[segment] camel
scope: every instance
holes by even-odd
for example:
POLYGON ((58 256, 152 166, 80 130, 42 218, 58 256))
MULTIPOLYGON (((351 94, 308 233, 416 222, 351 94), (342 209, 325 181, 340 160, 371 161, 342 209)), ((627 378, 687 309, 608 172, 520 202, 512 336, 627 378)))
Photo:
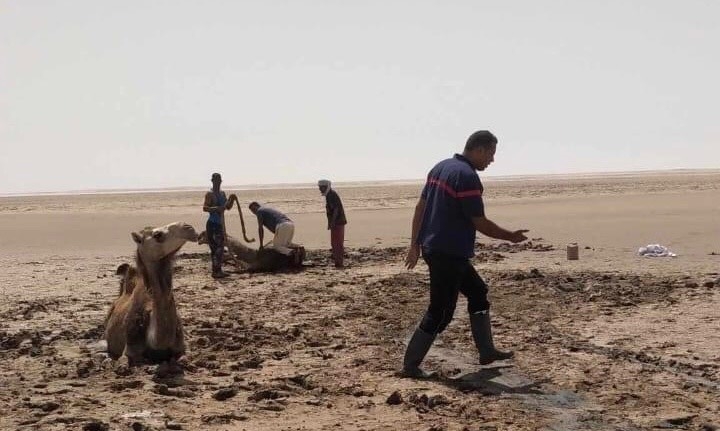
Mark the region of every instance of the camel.
POLYGON ((148 228, 131 234, 137 246, 135 267, 125 264, 118 266, 117 274, 121 276, 119 295, 112 305, 106 319, 105 337, 109 356, 115 360, 126 356, 130 365, 138 364, 145 361, 158 362, 178 359, 185 353, 185 348, 182 324, 177 311, 172 290, 172 272, 175 254, 188 241, 197 241, 198 235, 192 226, 179 222, 156 228, 148 228))
MULTIPOLYGON (((294 249, 292 254, 288 256, 278 252, 268 247, 258 250, 248 247, 239 240, 230 235, 226 235, 226 245, 230 253, 236 259, 236 265, 241 262, 246 267, 248 272, 271 272, 286 269, 302 267, 305 256, 305 248, 301 247, 294 249)), ((204 231, 199 234, 198 240, 198 244, 203 244, 207 243, 207 233, 204 231)))

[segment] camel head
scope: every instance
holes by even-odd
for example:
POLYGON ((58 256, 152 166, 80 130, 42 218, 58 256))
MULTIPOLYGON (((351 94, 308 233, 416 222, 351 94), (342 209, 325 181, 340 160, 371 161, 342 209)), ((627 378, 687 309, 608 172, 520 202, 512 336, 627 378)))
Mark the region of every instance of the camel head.
POLYGON ((152 228, 146 228, 139 232, 134 232, 131 234, 133 239, 137 244, 138 255, 143 261, 148 262, 159 261, 165 258, 173 255, 188 241, 196 242, 198 238, 198 234, 191 225, 181 222, 175 222, 162 227, 152 228))

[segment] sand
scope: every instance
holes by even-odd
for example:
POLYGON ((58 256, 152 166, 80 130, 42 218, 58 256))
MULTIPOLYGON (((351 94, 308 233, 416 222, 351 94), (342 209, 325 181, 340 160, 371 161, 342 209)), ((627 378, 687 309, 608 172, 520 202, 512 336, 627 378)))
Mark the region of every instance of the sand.
MULTIPOLYGON (((97 349, 105 313, 117 292, 116 266, 132 258, 131 230, 183 220, 203 230, 202 191, 0 197, 0 293, 0 429, 60 429, 374 430, 378 429, 459 430, 617 430, 668 428, 693 429, 720 424, 720 292, 720 170, 490 180, 485 182, 487 215, 505 228, 529 228, 532 242, 513 246, 478 236, 476 267, 491 285, 496 344, 517 351, 516 360, 484 367, 477 366, 462 299, 454 321, 431 350, 426 365, 441 372, 438 381, 416 381, 396 377, 404 345, 427 304, 427 266, 407 272, 401 264, 408 241, 411 215, 421 184, 338 185, 349 218, 346 240, 349 267, 341 272, 329 266, 329 236, 325 228, 323 200, 314 188, 236 190, 242 202, 257 200, 287 212, 296 223, 296 239, 308 248, 312 266, 298 273, 250 274, 236 271, 223 282, 210 279, 207 248, 189 243, 178 254, 174 291, 188 340, 188 364, 182 376, 164 376, 157 366, 140 366, 124 374, 97 349), (644 258, 636 256, 637 247, 651 243, 665 244, 679 255, 675 258, 644 258), (580 261, 567 261, 564 246, 571 241, 580 244, 580 261)), ((240 238, 240 224, 235 212, 228 215, 228 231, 240 238)), ((245 211, 250 236, 257 236, 255 218, 245 211)))

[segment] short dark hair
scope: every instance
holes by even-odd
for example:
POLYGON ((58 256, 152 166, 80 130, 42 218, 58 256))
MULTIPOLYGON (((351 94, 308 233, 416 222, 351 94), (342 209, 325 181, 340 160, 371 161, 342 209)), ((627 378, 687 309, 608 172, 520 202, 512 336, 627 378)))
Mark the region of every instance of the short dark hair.
POLYGON ((221 174, 216 172, 212 174, 211 179, 213 180, 217 179, 221 179, 221 174))
POLYGON ((247 206, 250 208, 254 207, 255 206, 260 207, 260 204, 258 202, 254 201, 252 202, 247 206))
POLYGON ((496 145, 498 142, 497 138, 490 132, 486 130, 481 130, 473 133, 468 138, 464 149, 467 151, 474 150, 480 147, 488 147, 496 145))

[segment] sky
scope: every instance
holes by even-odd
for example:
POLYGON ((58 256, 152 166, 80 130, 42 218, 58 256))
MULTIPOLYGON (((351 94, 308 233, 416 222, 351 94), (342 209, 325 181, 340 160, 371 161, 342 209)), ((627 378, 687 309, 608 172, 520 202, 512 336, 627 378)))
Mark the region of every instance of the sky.
POLYGON ((342 182, 423 178, 435 162, 461 151, 467 136, 477 129, 489 129, 500 138, 495 161, 483 175, 508 175, 720 167, 720 2, 711 0, 489 1, 366 0, 359 2, 308 0, 208 1, 0 0, 0 194, 74 190, 210 186, 210 173, 222 172, 225 185, 312 182, 322 177, 342 182))

